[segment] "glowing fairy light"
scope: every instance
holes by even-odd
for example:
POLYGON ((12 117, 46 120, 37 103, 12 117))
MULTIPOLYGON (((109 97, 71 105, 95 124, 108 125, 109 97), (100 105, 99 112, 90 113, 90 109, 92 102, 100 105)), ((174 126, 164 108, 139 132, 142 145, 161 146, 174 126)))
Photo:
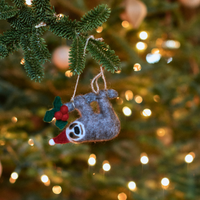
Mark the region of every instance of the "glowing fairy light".
POLYGON ((129 101, 133 99, 133 92, 131 90, 127 90, 125 93, 125 97, 127 101, 129 101))
POLYGON ((136 190, 136 183, 134 181, 130 181, 128 184, 128 188, 132 191, 136 190))
POLYGON ((160 96, 159 95, 155 95, 154 94, 153 99, 155 102, 159 102, 160 98, 160 96))
POLYGON ((148 35, 146 31, 143 31, 139 33, 139 35, 140 39, 145 40, 148 38, 148 35))
POLYGON ((122 192, 123 193, 119 193, 118 196, 118 200, 126 200, 127 199, 127 195, 126 194, 122 192))
POLYGON ((145 50, 147 48, 147 44, 143 42, 139 42, 136 44, 136 48, 139 50, 145 50))
POLYGON ((43 183, 47 183, 49 180, 48 176, 44 174, 44 175, 41 176, 41 180, 43 183))
POLYGON ((172 57, 171 57, 167 59, 167 64, 171 63, 173 59, 172 57))
POLYGON ((94 154, 92 154, 89 156, 88 163, 90 166, 94 166, 96 163, 96 155, 94 154))
POLYGON ((15 123, 18 121, 17 117, 13 116, 11 119, 12 122, 15 123))
POLYGON ((20 62, 21 65, 24 65, 25 63, 25 59, 23 57, 20 62))
POLYGON ((28 143, 30 146, 34 146, 34 140, 33 139, 29 139, 28 142, 28 143))
POLYGON ((118 70, 114 73, 120 74, 121 72, 121 70, 118 70))
POLYGON ((139 63, 135 63, 133 67, 134 71, 141 71, 141 65, 139 63))
POLYGON ((152 113, 150 109, 144 109, 142 113, 143 115, 143 116, 147 117, 151 116, 152 113))
POLYGON ((102 167, 104 171, 110 171, 111 167, 111 166, 107 160, 106 159, 103 163, 103 166, 102 167))
POLYGON ((139 104, 142 103, 143 99, 141 96, 137 95, 135 97, 135 102, 139 104))
POLYGON ((59 194, 63 191, 62 190, 61 186, 53 186, 52 190, 54 194, 59 194))
POLYGON ((146 60, 147 62, 151 64, 153 64, 159 62, 159 61, 161 58, 161 54, 157 53, 158 54, 153 54, 149 53, 148 55, 147 53, 146 60))
POLYGON ((73 73, 69 70, 68 69, 65 73, 65 76, 68 77, 72 77, 73 75, 73 73))
POLYGON ((123 99, 119 97, 117 97, 116 101, 118 105, 122 105, 123 103, 123 99))
POLYGON ((187 154, 185 157, 185 162, 188 163, 192 163, 194 159, 193 155, 190 153, 191 154, 187 154))
POLYGON ((129 23, 128 21, 123 21, 122 24, 123 29, 124 28, 128 28, 130 24, 129 23))
POLYGON ((15 180, 18 178, 18 173, 17 172, 13 172, 11 175, 11 178, 15 180))
POLYGON ((159 54, 160 52, 161 51, 157 48, 153 48, 151 51, 151 54, 159 54))
POLYGON ((33 4, 32 3, 32 0, 26 0, 26 4, 29 5, 33 4))
POLYGON ((11 177, 10 176, 9 182, 13 184, 16 182, 16 179, 14 179, 11 177))
POLYGON ((165 179, 164 177, 161 181, 162 186, 167 187, 168 187, 170 183, 169 179, 165 177, 165 179))
POLYGON ((130 108, 125 106, 125 108, 124 106, 122 110, 125 116, 129 116, 133 113, 132 112, 130 108))
POLYGON ((168 40, 164 42, 163 43, 162 45, 163 47, 164 48, 176 49, 180 48, 180 42, 178 41, 172 40, 168 40))
POLYGON ((158 128, 156 132, 159 137, 163 137, 166 133, 165 129, 161 128, 159 128, 159 130, 158 128))
POLYGON ((101 33, 103 31, 103 27, 101 26, 97 28, 96 31, 97 33, 101 33))
POLYGON ((149 161, 149 159, 145 153, 142 153, 141 155, 140 162, 143 164, 147 164, 149 161))

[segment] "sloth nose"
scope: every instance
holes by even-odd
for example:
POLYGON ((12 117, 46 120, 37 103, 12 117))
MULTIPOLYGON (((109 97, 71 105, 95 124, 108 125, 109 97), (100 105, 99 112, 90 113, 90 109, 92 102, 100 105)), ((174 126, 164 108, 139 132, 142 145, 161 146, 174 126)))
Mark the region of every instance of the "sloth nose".
POLYGON ((74 130, 75 134, 79 135, 80 133, 80 129, 77 127, 75 127, 74 130))

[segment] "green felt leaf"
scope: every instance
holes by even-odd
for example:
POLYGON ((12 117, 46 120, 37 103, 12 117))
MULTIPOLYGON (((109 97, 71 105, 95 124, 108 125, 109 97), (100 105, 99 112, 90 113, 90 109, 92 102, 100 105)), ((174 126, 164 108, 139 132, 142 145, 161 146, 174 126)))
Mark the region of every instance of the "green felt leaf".
POLYGON ((55 110, 53 109, 48 111, 47 111, 44 117, 43 121, 46 122, 51 122, 54 116, 55 110))
POLYGON ((58 96, 56 96, 54 102, 53 103, 54 107, 56 110, 60 110, 60 108, 62 105, 61 98, 58 96))
POLYGON ((69 122, 65 121, 57 120, 56 121, 55 125, 60 129, 62 130, 67 124, 69 122))

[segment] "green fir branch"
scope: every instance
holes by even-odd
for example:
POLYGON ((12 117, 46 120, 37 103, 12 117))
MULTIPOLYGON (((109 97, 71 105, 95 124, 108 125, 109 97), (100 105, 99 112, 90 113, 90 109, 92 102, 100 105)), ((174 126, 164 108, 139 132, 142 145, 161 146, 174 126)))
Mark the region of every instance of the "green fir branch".
POLYGON ((84 46, 85 46, 81 39, 80 40, 81 36, 78 36, 74 38, 70 51, 69 55, 70 69, 74 74, 81 74, 83 71, 85 67, 85 63, 84 46))
POLYGON ((106 70, 111 72, 113 73, 119 70, 120 70, 120 61, 119 57, 115 55, 115 51, 110 49, 110 47, 105 43, 101 41, 93 39, 90 39, 87 46, 87 50, 91 53, 92 56, 99 64, 104 66, 106 70))
POLYGON ((76 32, 77 24, 76 20, 72 21, 73 20, 69 20, 69 17, 64 16, 59 19, 61 20, 56 20, 51 23, 50 26, 49 30, 56 35, 63 38, 71 39, 75 37, 76 36, 76 32))
POLYGON ((78 31, 81 32, 85 32, 83 33, 90 31, 99 27, 100 25, 101 27, 103 23, 106 22, 109 17, 111 12, 110 8, 106 5, 103 4, 96 7, 92 10, 87 13, 82 17, 80 22, 78 24, 79 28, 78 31))
POLYGON ((16 15, 19 11, 16 7, 13 7, 7 4, 7 2, 6 4, 4 0, 2 0, 0 3, 0 20, 5 20, 10 18, 16 15))
POLYGON ((25 4, 25 0, 12 0, 15 5, 19 8, 23 7, 25 4))

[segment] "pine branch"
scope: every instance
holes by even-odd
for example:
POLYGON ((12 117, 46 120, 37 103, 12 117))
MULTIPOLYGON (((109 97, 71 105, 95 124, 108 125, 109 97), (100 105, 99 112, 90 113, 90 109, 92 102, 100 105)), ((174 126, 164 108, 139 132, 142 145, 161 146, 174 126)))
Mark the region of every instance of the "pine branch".
POLYGON ((23 7, 25 4, 25 0, 12 0, 15 5, 19 8, 23 7))
POLYGON ((109 17, 111 12, 110 7, 109 9, 107 5, 103 5, 103 4, 96 7, 92 10, 87 13, 82 17, 80 22, 78 23, 79 29, 78 27, 78 32, 85 32, 83 33, 90 31, 99 27, 100 25, 101 27, 103 23, 106 22, 109 17))
POLYGON ((4 19, 5 20, 14 16, 18 13, 18 9, 7 4, 7 2, 6 4, 4 0, 2 0, 0 3, 0 12, 1 10, 0 15, 0 20, 4 19))
POLYGON ((120 68, 119 63, 120 65, 120 62, 119 57, 115 55, 115 51, 110 49, 110 47, 105 43, 101 41, 98 41, 94 39, 90 39, 87 46, 87 50, 91 53, 92 57, 98 62, 99 62, 99 64, 104 66, 106 70, 111 72, 113 73, 119 70, 120 68))
POLYGON ((76 36, 76 32, 77 24, 75 20, 73 21, 68 19, 70 18, 65 16, 63 18, 62 16, 60 20, 56 20, 51 23, 50 26, 49 30, 56 35, 63 38, 71 39, 75 37, 76 36))
POLYGON ((70 65, 70 69, 73 73, 77 74, 81 74, 83 71, 85 67, 85 61, 84 48, 84 44, 80 38, 82 36, 76 36, 78 37, 74 38, 70 51, 70 59, 69 57, 70 65))

